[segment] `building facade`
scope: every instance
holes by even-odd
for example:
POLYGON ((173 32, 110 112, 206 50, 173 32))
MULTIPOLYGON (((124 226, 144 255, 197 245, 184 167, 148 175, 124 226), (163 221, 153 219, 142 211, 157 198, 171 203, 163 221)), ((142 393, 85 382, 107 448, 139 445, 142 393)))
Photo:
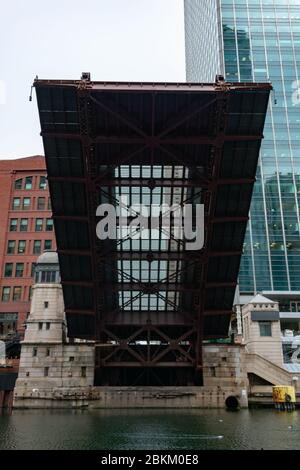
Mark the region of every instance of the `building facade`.
POLYGON ((23 334, 25 322, 30 310, 30 303, 35 263, 38 256, 45 250, 56 249, 56 245, 52 219, 51 204, 48 190, 44 157, 35 156, 33 157, 0 161, 0 211, 1 215, 0 234, 0 339, 6 339, 18 332, 23 334))
POLYGON ((260 291, 280 301, 280 310, 299 310, 300 286, 300 236, 299 232, 300 172, 300 5, 298 0, 185 0, 185 23, 187 80, 195 82, 213 80, 216 74, 223 74, 228 82, 272 82, 274 89, 268 112, 254 191, 239 278, 240 291, 245 294, 250 294, 260 291), (206 63, 209 56, 211 65, 206 63))

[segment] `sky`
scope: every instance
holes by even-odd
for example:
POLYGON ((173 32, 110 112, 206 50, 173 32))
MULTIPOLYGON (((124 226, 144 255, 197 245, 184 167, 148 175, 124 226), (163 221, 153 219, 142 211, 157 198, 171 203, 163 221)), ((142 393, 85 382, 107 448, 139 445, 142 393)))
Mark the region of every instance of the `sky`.
POLYGON ((0 29, 0 159, 18 158, 32 155, 43 154, 43 150, 36 99, 33 92, 33 102, 29 102, 30 88, 36 74, 41 79, 79 79, 82 72, 90 72, 92 80, 105 81, 185 81, 184 32, 183 0, 52 0, 47 2, 39 0, 1 0, 0 29))

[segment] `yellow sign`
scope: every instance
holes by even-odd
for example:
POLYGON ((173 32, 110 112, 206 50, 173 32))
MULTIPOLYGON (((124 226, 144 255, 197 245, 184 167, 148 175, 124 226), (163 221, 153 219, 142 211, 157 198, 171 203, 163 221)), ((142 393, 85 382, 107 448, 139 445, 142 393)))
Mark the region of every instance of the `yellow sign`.
POLYGON ((287 386, 284 385, 280 386, 274 386, 273 389, 273 401, 276 403, 295 403, 296 401, 295 388, 292 386, 287 386))

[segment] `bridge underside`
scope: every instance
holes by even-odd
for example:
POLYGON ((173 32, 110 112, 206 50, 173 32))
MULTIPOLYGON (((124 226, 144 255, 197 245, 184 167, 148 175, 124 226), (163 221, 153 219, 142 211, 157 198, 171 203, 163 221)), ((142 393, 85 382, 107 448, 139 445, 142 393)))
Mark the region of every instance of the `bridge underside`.
POLYGON ((97 340, 95 385, 196 385, 202 383, 202 340, 227 337, 244 238, 271 85, 263 84, 147 84, 101 83, 87 80, 73 81, 57 81, 37 80, 35 84, 38 101, 60 265, 69 337, 97 340), (116 240, 100 240, 96 235, 96 225, 102 218, 95 215, 99 204, 110 204, 123 210, 134 204, 142 204, 147 207, 164 204, 183 206, 187 204, 204 204, 205 216, 204 245, 202 249, 188 250, 185 240, 176 238, 176 229, 172 223, 169 231, 162 226, 131 238, 118 232, 118 219, 116 240))

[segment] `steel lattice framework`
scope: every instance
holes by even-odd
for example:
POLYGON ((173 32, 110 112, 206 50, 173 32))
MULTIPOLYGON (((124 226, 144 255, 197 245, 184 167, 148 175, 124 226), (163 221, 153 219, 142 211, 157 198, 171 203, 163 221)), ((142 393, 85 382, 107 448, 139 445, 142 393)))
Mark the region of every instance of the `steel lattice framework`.
POLYGON ((257 163, 271 86, 267 84, 228 84, 220 80, 214 84, 197 84, 117 83, 91 82, 88 75, 78 81, 35 80, 58 249, 69 337, 96 340, 96 384, 111 385, 183 385, 202 384, 202 339, 227 337, 257 163), (122 196, 127 196, 130 205, 140 203, 150 208, 155 204, 205 204, 205 240, 203 250, 187 251, 185 241, 175 239, 172 228, 168 238, 163 227, 153 230, 143 239, 118 236, 116 240, 99 240, 96 235, 96 210, 99 204, 108 203, 118 207, 122 196))

